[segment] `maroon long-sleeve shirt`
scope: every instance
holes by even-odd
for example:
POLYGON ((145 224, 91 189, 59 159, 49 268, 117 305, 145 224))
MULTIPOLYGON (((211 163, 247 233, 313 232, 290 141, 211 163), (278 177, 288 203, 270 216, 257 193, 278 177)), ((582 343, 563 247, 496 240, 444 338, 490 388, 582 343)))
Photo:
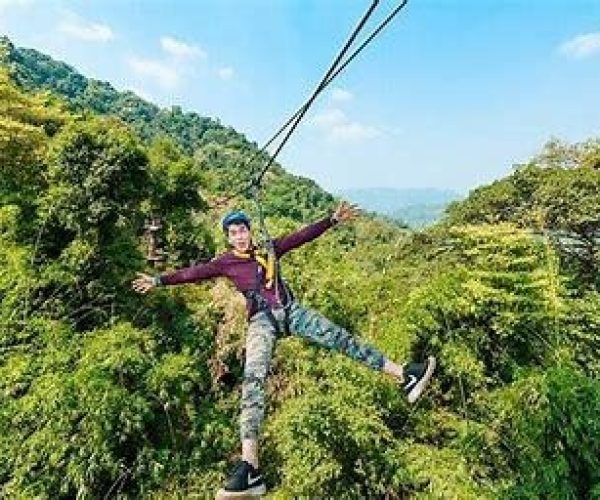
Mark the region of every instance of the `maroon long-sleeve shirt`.
MULTIPOLYGON (((269 289, 265 288, 264 272, 256 260, 236 256, 231 250, 219 255, 209 262, 186 268, 167 274, 160 275, 160 280, 163 285, 172 285, 195 282, 220 277, 227 277, 233 282, 237 290, 243 293, 256 289, 257 276, 260 275, 260 293, 268 302, 272 306, 278 305, 274 288, 269 289)), ((319 236, 333 225, 332 218, 328 216, 293 233, 273 240, 276 256, 280 257, 291 250, 313 240, 319 236)), ((248 314, 250 318, 256 311, 256 305, 254 301, 246 300, 248 314)), ((279 284, 279 297, 284 298, 284 291, 281 284, 279 284)))

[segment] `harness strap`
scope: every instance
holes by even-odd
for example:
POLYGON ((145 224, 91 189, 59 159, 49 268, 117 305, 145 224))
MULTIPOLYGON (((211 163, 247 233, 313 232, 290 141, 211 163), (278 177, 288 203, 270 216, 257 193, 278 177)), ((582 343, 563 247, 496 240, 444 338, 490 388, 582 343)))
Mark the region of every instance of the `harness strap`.
POLYGON ((275 330, 277 336, 281 336, 282 334, 288 335, 290 334, 289 325, 289 303, 282 308, 284 312, 284 317, 283 322, 278 321, 267 301, 260 293, 255 290, 246 290, 243 295, 248 299, 252 301, 256 306, 257 311, 264 312, 275 330), (283 331, 281 327, 281 326, 283 326, 283 331))

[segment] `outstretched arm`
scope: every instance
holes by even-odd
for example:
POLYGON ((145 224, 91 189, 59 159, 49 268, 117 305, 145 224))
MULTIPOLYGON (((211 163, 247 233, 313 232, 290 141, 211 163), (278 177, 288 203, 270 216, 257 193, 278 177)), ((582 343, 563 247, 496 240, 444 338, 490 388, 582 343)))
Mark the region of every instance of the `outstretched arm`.
POLYGON ((207 279, 223 276, 223 272, 221 263, 217 258, 209 262, 181 269, 172 273, 156 276, 152 276, 142 273, 137 273, 138 278, 132 282, 132 286, 135 291, 144 294, 158 286, 182 284, 185 283, 191 283, 207 279))
POLYGON ((315 239, 322 234, 328 229, 334 225, 353 219, 360 213, 356 205, 352 205, 346 202, 342 202, 332 215, 326 217, 295 232, 280 238, 277 238, 274 242, 277 255, 280 256, 302 245, 315 239))

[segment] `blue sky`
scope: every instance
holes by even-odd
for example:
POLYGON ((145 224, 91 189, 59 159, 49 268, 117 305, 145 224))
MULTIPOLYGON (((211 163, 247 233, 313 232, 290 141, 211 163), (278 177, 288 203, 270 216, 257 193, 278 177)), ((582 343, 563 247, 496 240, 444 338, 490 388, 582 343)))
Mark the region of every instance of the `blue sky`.
MULTIPOLYGON (((600 0, 410 0, 403 14, 369 47, 318 102, 282 154, 281 161, 292 172, 311 177, 328 190, 371 187, 436 187, 464 191, 510 173, 513 164, 528 160, 551 136, 573 142, 600 135, 600 0)), ((119 89, 130 89, 161 105, 178 105, 222 120, 261 144, 308 95, 369 2, 365 0, 213 0, 193 1, 126 0, 82 1, 0 0, 0 33, 7 34, 17 45, 36 48, 68 63, 88 76, 109 81, 119 89)), ((382 0, 380 17, 394 4, 382 0)))

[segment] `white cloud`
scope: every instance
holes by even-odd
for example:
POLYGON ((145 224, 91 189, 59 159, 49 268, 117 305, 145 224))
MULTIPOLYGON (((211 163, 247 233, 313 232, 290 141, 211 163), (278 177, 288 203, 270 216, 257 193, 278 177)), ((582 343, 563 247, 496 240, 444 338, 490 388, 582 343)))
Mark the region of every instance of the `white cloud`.
POLYGON ((33 0, 0 0, 0 12, 3 12, 13 7, 21 7, 31 5, 33 2, 33 0))
POLYGON ((331 100, 335 102, 341 102, 348 101, 352 100, 354 96, 351 92, 344 89, 338 88, 334 88, 331 92, 331 100))
POLYGON ((164 36, 160 38, 160 43, 163 50, 172 56, 179 58, 189 58, 198 57, 202 59, 207 59, 207 53, 197 46, 188 44, 184 42, 168 36, 164 36))
MULTIPOLYGON (((196 64, 190 64, 189 59, 194 58, 206 59, 209 55, 198 46, 189 44, 169 36, 164 36, 159 39, 161 49, 165 53, 161 56, 148 58, 132 55, 126 59, 127 65, 134 74, 145 79, 141 81, 137 81, 136 85, 146 86, 150 83, 158 84, 161 88, 171 90, 184 81, 186 75, 194 74, 196 64)), ((234 67, 227 66, 215 66, 209 70, 214 76, 224 80, 231 80, 235 75, 234 67)))
POLYGON ((58 27, 59 31, 70 36, 84 41, 105 42, 112 40, 114 38, 114 34, 110 27, 106 25, 87 21, 75 14, 70 12, 66 14, 66 18, 59 23, 58 27))
POLYGON ((583 58, 600 53, 600 32, 595 32, 579 35, 563 43, 559 48, 560 53, 566 56, 576 58, 583 58))
POLYGON ((375 138, 381 136, 381 131, 375 127, 362 124, 358 122, 350 122, 338 125, 332 128, 330 132, 330 137, 335 140, 344 141, 349 141, 353 142, 358 141, 375 138))
POLYGON ((129 67, 137 76, 152 80, 161 87, 165 89, 172 89, 178 85, 182 78, 182 75, 188 73, 192 67, 185 59, 196 58, 207 59, 207 54, 197 46, 188 44, 180 40, 168 36, 164 36, 159 39, 162 50, 167 54, 165 56, 157 58, 148 58, 132 56, 127 59, 127 63, 129 67))
POLYGON ((138 75, 144 77, 149 77, 155 80, 162 88, 172 88, 176 86, 179 80, 179 76, 177 70, 173 67, 166 63, 158 60, 148 59, 136 57, 130 57, 127 62, 130 68, 138 75))
POLYGON ((350 142, 355 142, 378 137, 382 135, 382 131, 378 128, 355 121, 350 120, 342 110, 335 108, 330 108, 318 114, 312 119, 312 123, 317 127, 326 132, 329 139, 337 141, 350 142))
POLYGON ((332 109, 328 109, 316 115, 313 119, 314 124, 321 128, 330 128, 347 122, 348 120, 344 112, 338 109, 334 108, 332 109))
POLYGON ((230 80, 234 77, 235 73, 234 69, 232 67, 226 66, 228 67, 222 67, 218 69, 217 73, 219 77, 223 80, 230 80))

